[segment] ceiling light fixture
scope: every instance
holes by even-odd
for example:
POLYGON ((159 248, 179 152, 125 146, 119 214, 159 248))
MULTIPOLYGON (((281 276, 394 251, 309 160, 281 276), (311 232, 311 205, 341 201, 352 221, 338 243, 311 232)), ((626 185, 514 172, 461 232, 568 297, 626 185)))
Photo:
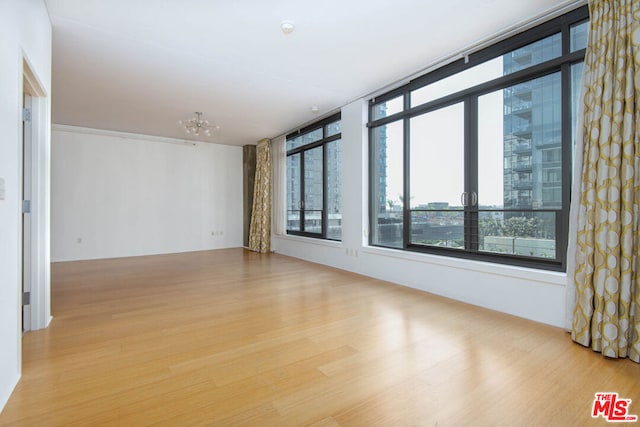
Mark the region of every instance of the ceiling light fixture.
POLYGON ((193 134, 199 136, 201 132, 207 136, 211 136, 211 130, 216 130, 220 129, 220 125, 214 125, 210 124, 208 120, 202 120, 202 112, 195 112, 195 116, 185 121, 181 120, 178 121, 178 124, 184 129, 187 134, 193 134))
POLYGON ((294 31, 295 27, 294 23, 290 21, 284 20, 286 21, 282 21, 281 26, 281 31, 286 35, 290 34, 294 31))

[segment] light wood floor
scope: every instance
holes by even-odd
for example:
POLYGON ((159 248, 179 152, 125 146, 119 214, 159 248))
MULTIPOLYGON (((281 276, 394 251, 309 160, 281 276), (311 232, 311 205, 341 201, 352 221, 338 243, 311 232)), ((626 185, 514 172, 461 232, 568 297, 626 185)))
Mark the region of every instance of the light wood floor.
MULTIPOLYGON (((567 334, 558 329, 448 300, 406 288, 278 255, 260 255, 238 249, 171 255, 53 264, 52 269, 53 322, 47 330, 28 333, 23 337, 23 377, 0 417, 0 425, 52 426, 235 425, 266 426, 317 426, 572 425, 607 424, 601 419, 591 420, 590 413, 595 391, 614 391, 633 400, 630 413, 640 415, 640 365, 627 360, 611 361, 571 342, 567 334)), ((446 276, 424 279, 446 281, 446 276)))

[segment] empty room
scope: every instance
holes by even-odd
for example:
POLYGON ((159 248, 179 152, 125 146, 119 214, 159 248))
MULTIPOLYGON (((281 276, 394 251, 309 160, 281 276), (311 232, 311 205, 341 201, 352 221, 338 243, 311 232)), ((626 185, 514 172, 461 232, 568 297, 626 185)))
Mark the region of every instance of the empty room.
POLYGON ((640 408, 640 90, 640 0, 294 1, 2 0, 0 12, 0 426, 352 426, 637 425, 640 408))

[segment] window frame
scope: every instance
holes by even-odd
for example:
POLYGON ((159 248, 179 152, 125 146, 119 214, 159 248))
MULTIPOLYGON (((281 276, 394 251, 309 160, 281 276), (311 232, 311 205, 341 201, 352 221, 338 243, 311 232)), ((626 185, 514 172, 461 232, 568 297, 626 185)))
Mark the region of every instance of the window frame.
MULTIPOLYGON (((288 194, 285 199, 287 220, 285 222, 285 230, 287 235, 301 236, 321 239, 333 241, 342 241, 327 236, 328 216, 328 201, 326 192, 327 178, 328 173, 326 148, 328 144, 342 139, 342 131, 328 136, 328 125, 341 121, 341 113, 339 112, 286 135, 285 142, 285 166, 289 157, 300 153, 300 177, 299 188, 300 190, 299 199, 302 203, 298 210, 300 221, 300 230, 293 230, 288 228, 289 203, 288 194), (305 175, 304 164, 305 152, 318 148, 322 148, 322 198, 321 233, 309 232, 304 230, 305 212, 304 204, 305 196, 305 175), (289 140, 318 130, 322 128, 322 138, 318 140, 287 150, 286 145, 289 140)), ((288 181, 288 168, 284 173, 288 181)))
POLYGON ((369 242, 370 246, 426 253, 557 271, 565 271, 569 221, 570 190, 572 179, 572 112, 571 69, 573 65, 584 61, 586 49, 571 51, 570 29, 589 19, 588 8, 583 6, 483 49, 419 77, 402 86, 369 100, 369 113, 367 125, 369 129, 369 242), (560 72, 561 96, 562 204, 562 209, 530 209, 531 212, 557 211, 555 225, 556 257, 552 259, 511 254, 502 254, 479 250, 478 205, 464 208, 464 250, 411 243, 411 218, 412 210, 410 204, 410 122, 412 118, 462 102, 464 106, 465 147, 464 152, 464 191, 478 191, 478 100, 480 96, 560 72), (375 180, 377 180, 374 147, 374 132, 381 126, 401 122, 403 129, 403 170, 402 243, 401 248, 373 242, 377 225, 374 221, 379 202, 375 180), (560 56, 418 105, 411 107, 411 92, 553 35, 561 32, 561 52, 560 56), (402 96, 403 109, 389 116, 375 119, 374 114, 376 106, 402 96))

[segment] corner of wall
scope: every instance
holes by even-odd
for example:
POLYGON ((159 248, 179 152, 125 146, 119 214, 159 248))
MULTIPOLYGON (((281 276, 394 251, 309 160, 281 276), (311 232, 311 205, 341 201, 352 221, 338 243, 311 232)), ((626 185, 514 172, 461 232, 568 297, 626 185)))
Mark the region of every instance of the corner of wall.
POLYGON ((20 374, 16 374, 6 378, 0 378, 0 386, 1 384, 0 393, 0 414, 7 403, 13 391, 18 383, 20 379, 20 374))
MULTIPOLYGON (((4 111, 0 118, 0 173, 5 182, 5 194, 0 203, 0 270, 0 348, 0 409, 4 407, 21 376, 21 286, 22 262, 20 254, 22 246, 20 205, 22 196, 21 160, 22 156, 21 119, 22 96, 24 75, 23 64, 28 63, 44 92, 47 115, 41 130, 43 145, 43 162, 47 164, 49 155, 50 115, 51 52, 51 25, 45 3, 41 1, 24 1, 2 2, 2 12, 0 16, 0 63, 0 86, 5 90, 0 100, 0 110, 4 111)), ((39 266, 47 265, 48 243, 45 228, 44 239, 39 235, 43 257, 36 260, 39 266)), ((44 185, 42 191, 45 204, 48 199, 48 185, 44 185)), ((37 171, 46 176, 47 170, 37 171)))

